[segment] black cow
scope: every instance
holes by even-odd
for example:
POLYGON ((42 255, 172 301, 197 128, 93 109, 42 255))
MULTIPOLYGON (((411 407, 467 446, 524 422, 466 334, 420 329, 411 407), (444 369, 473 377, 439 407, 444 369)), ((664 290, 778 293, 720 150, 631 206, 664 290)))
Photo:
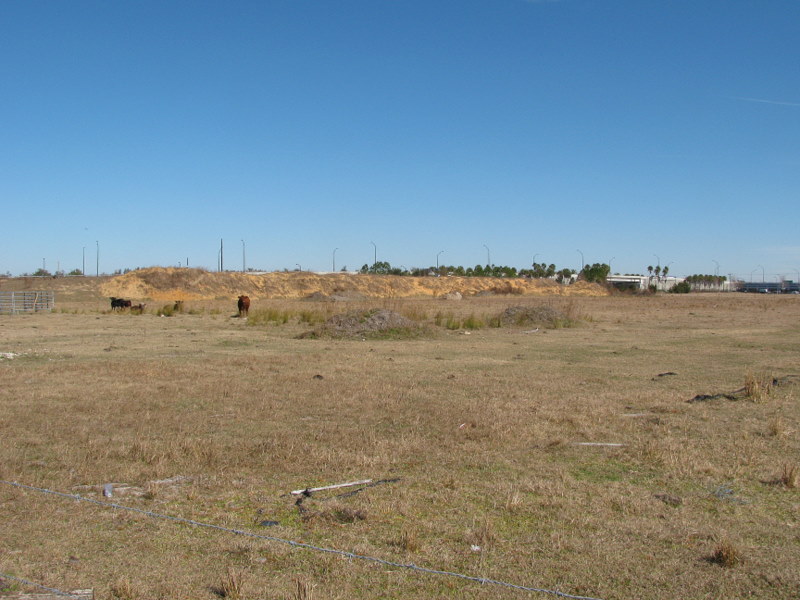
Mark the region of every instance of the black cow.
POLYGON ((132 304, 130 300, 126 300, 121 298, 112 297, 110 298, 111 304, 111 310, 120 310, 126 308, 130 308, 132 304))

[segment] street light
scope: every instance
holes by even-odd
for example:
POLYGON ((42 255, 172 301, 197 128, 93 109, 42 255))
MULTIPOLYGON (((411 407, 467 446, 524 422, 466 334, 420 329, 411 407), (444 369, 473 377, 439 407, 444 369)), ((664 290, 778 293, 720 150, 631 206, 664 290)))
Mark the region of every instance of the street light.
POLYGON ((609 269, 609 274, 611 274, 612 273, 611 266, 612 261, 616 258, 614 257, 610 258, 608 263, 609 269))
POLYGON ((301 265, 296 263, 296 267, 297 266, 299 271, 302 272, 302 268, 301 265))
POLYGON ((332 256, 332 271, 335 272, 336 270, 336 265, 335 260, 336 256, 336 252, 338 249, 339 248, 335 248, 333 251, 332 256))
POLYGON ((85 245, 82 249, 82 275, 85 276, 85 245))
POLYGON ((371 241, 370 243, 373 245, 374 249, 374 259, 373 266, 374 268, 377 263, 377 247, 375 243, 371 241))
POLYGON ((712 259, 712 263, 713 261, 715 264, 715 277, 718 277, 719 275, 719 264, 716 260, 712 259))
POLYGON ((96 241, 96 276, 99 276, 99 241, 96 241))
POLYGON ((242 238, 241 243, 242 241, 242 272, 246 272, 245 248, 245 242, 242 238))
POLYGON ((482 245, 486 248, 487 252, 487 266, 491 267, 490 249, 489 248, 486 244, 482 245))
POLYGON ((758 267, 757 267, 751 271, 750 276, 750 281, 752 284, 753 280, 753 275, 756 270, 758 270, 758 267))
POLYGON ((654 255, 657 259, 657 266, 661 267, 660 266, 660 258, 657 254, 653 253, 653 257, 654 255))
POLYGON ((579 249, 575 250, 581 255, 581 270, 583 270, 585 266, 585 261, 583 252, 579 249))
POLYGON ((436 256, 436 266, 438 272, 439 266, 439 256, 445 251, 443 250, 439 252, 438 252, 436 256))
POLYGON ((760 267, 762 270, 762 283, 766 282, 765 281, 765 270, 763 266, 759 265, 756 267, 760 267))

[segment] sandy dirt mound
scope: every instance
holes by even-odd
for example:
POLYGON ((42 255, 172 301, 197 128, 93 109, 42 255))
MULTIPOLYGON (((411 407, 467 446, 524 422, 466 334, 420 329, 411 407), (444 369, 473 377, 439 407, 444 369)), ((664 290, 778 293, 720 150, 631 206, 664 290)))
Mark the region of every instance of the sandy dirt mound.
POLYGON ((548 280, 447 277, 434 277, 418 278, 406 276, 383 276, 339 273, 331 274, 318 274, 307 272, 278 272, 259 274, 232 272, 211 272, 199 269, 154 267, 134 271, 111 278, 100 285, 101 295, 138 299, 149 298, 160 301, 229 299, 244 294, 256 299, 278 298, 295 299, 309 298, 400 297, 439 297, 457 292, 466 297, 481 294, 555 295, 608 296, 607 290, 595 284, 580 282, 567 286, 548 280))

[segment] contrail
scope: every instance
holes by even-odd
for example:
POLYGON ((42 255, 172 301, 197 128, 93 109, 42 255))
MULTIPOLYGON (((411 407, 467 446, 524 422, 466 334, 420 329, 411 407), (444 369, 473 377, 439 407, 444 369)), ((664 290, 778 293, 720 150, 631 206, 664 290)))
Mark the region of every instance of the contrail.
POLYGON ((783 101, 778 101, 763 99, 744 97, 733 97, 735 99, 743 101, 761 103, 777 105, 790 106, 800 107, 800 103, 789 102, 783 101))

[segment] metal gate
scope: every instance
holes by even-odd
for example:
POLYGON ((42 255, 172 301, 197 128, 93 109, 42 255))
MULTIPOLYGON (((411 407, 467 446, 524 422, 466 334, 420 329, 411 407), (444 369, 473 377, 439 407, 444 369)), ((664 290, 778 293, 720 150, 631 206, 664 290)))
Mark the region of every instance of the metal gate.
POLYGON ((51 311, 54 306, 54 291, 0 291, 0 314, 13 314, 25 312, 51 311))

